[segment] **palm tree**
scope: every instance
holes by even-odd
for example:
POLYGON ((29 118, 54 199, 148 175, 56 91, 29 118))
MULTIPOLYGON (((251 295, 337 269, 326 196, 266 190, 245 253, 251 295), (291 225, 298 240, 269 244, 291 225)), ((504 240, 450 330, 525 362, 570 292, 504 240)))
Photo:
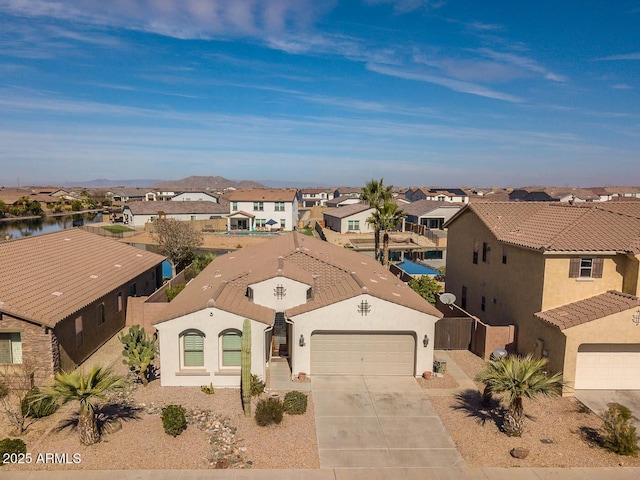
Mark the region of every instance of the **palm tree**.
POLYGON ((398 225, 406 215, 406 213, 399 209, 398 205, 392 202, 386 201, 380 206, 376 207, 376 209, 366 221, 370 224, 384 232, 383 237, 382 262, 384 266, 388 268, 389 264, 389 230, 396 229, 398 225))
MULTIPOLYGON (((368 202, 371 207, 378 208, 385 202, 391 201, 392 196, 391 191, 393 187, 389 186, 385 187, 383 184, 383 177, 379 181, 372 179, 366 183, 362 190, 361 199, 366 202, 368 202)), ((373 224, 375 231, 374 237, 375 239, 375 257, 377 261, 380 257, 380 229, 378 225, 373 224)))
POLYGON ((537 359, 530 355, 524 356, 511 355, 494 360, 490 360, 485 363, 485 369, 477 375, 476 380, 483 383, 490 392, 499 396, 508 405, 503 421, 503 429, 507 435, 520 437, 524 430, 524 415, 523 398, 534 400, 541 396, 550 397, 560 396, 565 383, 559 373, 549 376, 545 370, 547 358, 537 359))
POLYGON ((71 401, 78 401, 80 405, 78 427, 81 443, 85 445, 91 445, 96 443, 101 439, 97 424, 96 412, 98 401, 104 399, 109 393, 124 389, 125 379, 117 375, 110 369, 96 366, 87 374, 78 370, 70 373, 62 372, 56 373, 53 386, 41 388, 37 399, 50 399, 61 405, 71 401))

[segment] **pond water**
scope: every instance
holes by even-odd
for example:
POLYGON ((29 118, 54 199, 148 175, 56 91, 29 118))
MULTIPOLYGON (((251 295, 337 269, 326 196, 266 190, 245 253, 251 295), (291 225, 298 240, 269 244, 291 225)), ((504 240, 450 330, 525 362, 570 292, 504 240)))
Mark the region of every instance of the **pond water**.
POLYGON ((6 220, 0 221, 0 239, 4 239, 8 236, 11 238, 19 238, 34 235, 53 232, 73 227, 79 224, 88 224, 102 222, 102 212, 90 213, 76 214, 53 217, 47 217, 30 219, 10 220, 6 220))

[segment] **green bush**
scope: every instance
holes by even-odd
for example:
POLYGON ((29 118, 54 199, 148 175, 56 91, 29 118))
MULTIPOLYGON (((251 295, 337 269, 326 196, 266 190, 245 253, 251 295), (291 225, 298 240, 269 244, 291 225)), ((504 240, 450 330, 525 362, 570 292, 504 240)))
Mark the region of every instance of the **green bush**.
POLYGON ((170 405, 164 408, 163 408, 161 416, 164 429, 166 433, 175 437, 181 433, 182 431, 186 429, 186 424, 185 409, 179 405, 170 405))
POLYGON ((617 403, 609 403, 608 408, 603 415, 604 427, 604 447, 611 451, 623 455, 636 456, 638 451, 638 437, 636 433, 636 429, 632 422, 632 414, 628 408, 617 403))
POLYGON ((16 439, 6 438, 0 441, 0 465, 4 465, 3 459, 6 454, 25 454, 27 451, 25 442, 20 439, 16 439))
POLYGON ((305 414, 307 407, 307 395, 301 392, 297 391, 290 391, 285 395, 284 402, 284 410, 289 414, 294 415, 305 414))
POLYGON ((205 385, 201 386, 201 391, 206 394, 210 395, 215 393, 214 387, 211 382, 209 386, 205 385))
POLYGON ((255 418, 258 425, 265 426, 272 424, 278 424, 282 422, 284 411, 284 405, 279 399, 275 398, 261 399, 257 404, 255 418))
POLYGON ((186 285, 182 284, 181 285, 177 285, 174 287, 168 287, 165 291, 168 301, 170 302, 184 289, 186 285))
POLYGON ((265 391, 265 382, 258 376, 254 374, 251 374, 251 396, 257 396, 261 394, 265 391))
POLYGON ((59 406, 52 397, 39 397, 40 391, 37 387, 33 387, 26 395, 21 402, 22 415, 25 417, 38 418, 46 417, 56 412, 59 406))

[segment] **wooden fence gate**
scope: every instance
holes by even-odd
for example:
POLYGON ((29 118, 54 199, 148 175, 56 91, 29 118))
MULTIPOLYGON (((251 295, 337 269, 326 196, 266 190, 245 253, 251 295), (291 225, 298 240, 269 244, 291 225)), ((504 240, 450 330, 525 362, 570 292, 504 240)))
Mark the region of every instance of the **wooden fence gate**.
POLYGON ((443 318, 437 321, 435 325, 435 330, 434 349, 447 350, 468 350, 471 344, 473 319, 467 317, 461 318, 450 317, 452 318, 443 318))

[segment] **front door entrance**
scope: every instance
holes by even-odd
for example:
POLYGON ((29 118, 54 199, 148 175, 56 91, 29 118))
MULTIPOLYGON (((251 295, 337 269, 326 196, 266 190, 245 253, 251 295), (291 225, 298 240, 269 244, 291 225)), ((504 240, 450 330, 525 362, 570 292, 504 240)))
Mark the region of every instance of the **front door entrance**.
POLYGON ((283 312, 277 312, 275 318, 273 330, 272 353, 273 356, 288 357, 289 353, 288 344, 288 328, 283 312))

